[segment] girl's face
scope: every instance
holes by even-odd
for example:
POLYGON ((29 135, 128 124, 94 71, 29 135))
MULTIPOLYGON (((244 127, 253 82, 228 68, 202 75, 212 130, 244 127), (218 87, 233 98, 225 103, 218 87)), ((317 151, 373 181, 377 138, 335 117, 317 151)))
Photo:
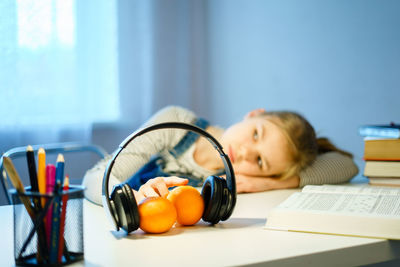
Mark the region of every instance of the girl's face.
POLYGON ((268 177, 281 175, 288 167, 291 161, 291 154, 288 141, 283 132, 278 126, 262 116, 253 116, 233 125, 225 130, 221 138, 221 142, 225 152, 231 160, 235 173, 252 176, 266 176, 268 177))

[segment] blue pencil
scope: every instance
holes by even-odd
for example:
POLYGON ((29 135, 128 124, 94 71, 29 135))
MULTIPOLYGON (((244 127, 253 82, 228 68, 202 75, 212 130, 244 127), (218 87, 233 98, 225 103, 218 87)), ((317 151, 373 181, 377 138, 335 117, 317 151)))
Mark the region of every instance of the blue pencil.
POLYGON ((62 154, 59 154, 57 158, 56 169, 56 176, 55 187, 54 191, 55 197, 53 206, 52 225, 51 229, 50 258, 50 264, 56 264, 58 260, 58 250, 60 235, 60 218, 61 212, 60 208, 61 202, 61 198, 60 193, 61 195, 64 173, 64 158, 62 154))

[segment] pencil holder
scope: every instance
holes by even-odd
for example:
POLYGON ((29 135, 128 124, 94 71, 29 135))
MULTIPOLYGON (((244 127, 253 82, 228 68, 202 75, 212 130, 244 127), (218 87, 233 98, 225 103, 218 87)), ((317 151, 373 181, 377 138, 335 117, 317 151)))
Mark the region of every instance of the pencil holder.
POLYGON ((14 228, 14 256, 16 265, 27 266, 59 266, 69 264, 83 259, 84 255, 83 230, 83 209, 84 187, 71 185, 67 191, 62 191, 52 194, 42 194, 30 191, 30 187, 26 188, 25 193, 18 193, 15 189, 10 190, 13 202, 14 228))

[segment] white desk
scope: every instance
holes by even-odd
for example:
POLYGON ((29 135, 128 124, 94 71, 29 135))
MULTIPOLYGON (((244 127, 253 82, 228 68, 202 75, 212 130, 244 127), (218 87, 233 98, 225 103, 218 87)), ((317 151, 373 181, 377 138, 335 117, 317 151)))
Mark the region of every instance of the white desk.
MULTIPOLYGON (((400 242, 374 239, 289 232, 267 230, 263 229, 269 210, 288 197, 294 190, 278 190, 263 193, 243 194, 238 195, 237 205, 231 218, 214 226, 209 226, 201 221, 196 226, 174 228, 165 234, 155 235, 148 235, 139 230, 128 236, 110 231, 110 227, 102 207, 96 206, 86 201, 84 203, 84 224, 85 260, 68 266, 210 266, 236 266, 240 265, 287 266, 356 266, 392 260, 400 258, 400 242)), ((12 206, 1 206, 0 211, 0 266, 13 266, 13 237, 12 206)))

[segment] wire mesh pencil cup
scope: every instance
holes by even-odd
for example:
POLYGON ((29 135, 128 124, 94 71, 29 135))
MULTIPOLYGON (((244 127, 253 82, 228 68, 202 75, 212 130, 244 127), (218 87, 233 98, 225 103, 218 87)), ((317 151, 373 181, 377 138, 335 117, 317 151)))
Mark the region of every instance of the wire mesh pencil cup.
POLYGON ((25 193, 19 193, 14 189, 10 190, 13 204, 14 230, 14 256, 16 265, 27 266, 57 266, 66 265, 83 259, 84 255, 83 224, 83 210, 84 188, 81 186, 71 185, 67 191, 61 191, 50 194, 42 194, 30 191, 30 187, 27 187, 25 193), (59 211, 59 216, 53 216, 55 210, 59 211), (30 205, 30 211, 29 212, 26 205, 30 205))

